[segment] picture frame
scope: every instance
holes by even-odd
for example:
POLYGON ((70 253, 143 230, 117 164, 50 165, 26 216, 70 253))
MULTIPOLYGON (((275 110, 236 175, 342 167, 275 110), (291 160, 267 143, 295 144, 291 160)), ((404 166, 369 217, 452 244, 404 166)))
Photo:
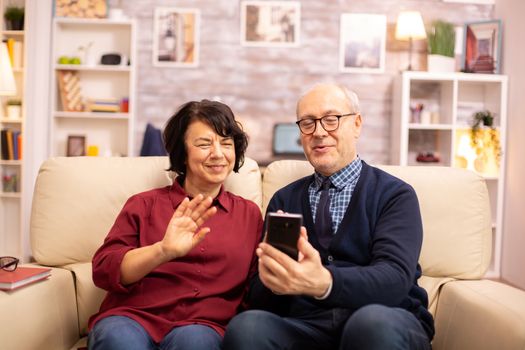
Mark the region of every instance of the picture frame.
POLYGON ((195 8, 157 7, 154 13, 153 58, 153 65, 157 67, 196 67, 199 65, 200 31, 200 10, 195 8))
POLYGON ((500 72, 501 54, 501 20, 497 19, 493 20, 481 21, 465 23, 464 28, 464 43, 462 58, 462 72, 475 73, 498 74, 500 72))
POLYGON ((341 72, 362 73, 383 73, 385 69, 385 50, 386 44, 387 22, 386 15, 370 14, 342 13, 340 19, 340 37, 339 60, 339 67, 341 72))
POLYGON ((67 138, 67 145, 66 156, 71 157, 81 156, 85 156, 86 154, 86 137, 82 135, 69 135, 67 138))
POLYGON ((267 47, 295 47, 299 46, 300 40, 300 16, 301 6, 299 1, 241 1, 241 46, 267 47))
POLYGON ((301 143, 300 134, 300 130, 298 126, 294 123, 276 123, 273 128, 272 149, 274 155, 294 155, 305 154, 301 143))
POLYGON ((54 17, 64 17, 87 18, 104 18, 108 17, 108 9, 109 5, 107 0, 53 0, 53 13, 54 17))

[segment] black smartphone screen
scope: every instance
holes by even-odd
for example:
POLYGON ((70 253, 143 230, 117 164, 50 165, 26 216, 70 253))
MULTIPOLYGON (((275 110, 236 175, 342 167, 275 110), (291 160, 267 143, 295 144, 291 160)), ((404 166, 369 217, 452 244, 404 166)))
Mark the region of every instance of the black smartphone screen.
POLYGON ((298 256, 297 242, 300 235, 300 229, 302 225, 302 214, 278 213, 267 213, 267 229, 266 242, 290 256, 292 259, 297 260, 298 256))

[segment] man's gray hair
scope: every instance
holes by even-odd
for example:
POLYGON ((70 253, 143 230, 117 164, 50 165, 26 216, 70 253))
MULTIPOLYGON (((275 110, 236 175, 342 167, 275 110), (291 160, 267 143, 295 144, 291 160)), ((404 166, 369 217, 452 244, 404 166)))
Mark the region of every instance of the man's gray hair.
POLYGON ((345 86, 340 84, 336 84, 336 86, 340 88, 343 92, 348 100, 349 103, 352 109, 351 113, 360 113, 360 108, 359 99, 357 95, 354 91, 350 90, 345 86))
POLYGON ((351 109, 350 113, 360 113, 360 108, 359 99, 357 95, 354 91, 350 90, 345 86, 341 84, 331 83, 316 83, 316 84, 303 93, 298 100, 298 103, 310 92, 320 86, 333 86, 337 87, 342 91, 346 98, 351 109))

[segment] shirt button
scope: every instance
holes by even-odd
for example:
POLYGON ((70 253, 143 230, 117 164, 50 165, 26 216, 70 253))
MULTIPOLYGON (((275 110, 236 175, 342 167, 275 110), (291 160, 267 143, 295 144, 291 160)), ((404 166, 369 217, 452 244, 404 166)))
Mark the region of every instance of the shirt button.
POLYGON ((199 291, 198 288, 194 288, 194 292, 198 292, 199 291))
POLYGON ((201 247, 200 250, 202 252, 206 251, 205 250, 205 248, 201 247))
POLYGON ((333 262, 334 259, 332 255, 329 255, 328 257, 328 261, 333 262))
POLYGON ((198 271, 197 269, 197 273, 201 273, 201 272, 200 268, 198 271))

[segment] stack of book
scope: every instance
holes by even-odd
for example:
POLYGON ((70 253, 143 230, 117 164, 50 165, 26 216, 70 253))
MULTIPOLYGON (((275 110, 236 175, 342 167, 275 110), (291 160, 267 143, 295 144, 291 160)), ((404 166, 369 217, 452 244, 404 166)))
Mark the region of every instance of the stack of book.
POLYGON ((17 130, 5 129, 0 130, 0 138, 1 160, 22 160, 22 136, 21 131, 17 130))
POLYGON ((88 99, 86 104, 86 108, 88 111, 97 112, 113 112, 115 113, 120 111, 120 101, 117 99, 88 99))
POLYGON ((20 266, 15 270, 11 271, 0 270, 0 290, 13 290, 32 283, 48 278, 51 274, 51 268, 28 267, 20 266))

